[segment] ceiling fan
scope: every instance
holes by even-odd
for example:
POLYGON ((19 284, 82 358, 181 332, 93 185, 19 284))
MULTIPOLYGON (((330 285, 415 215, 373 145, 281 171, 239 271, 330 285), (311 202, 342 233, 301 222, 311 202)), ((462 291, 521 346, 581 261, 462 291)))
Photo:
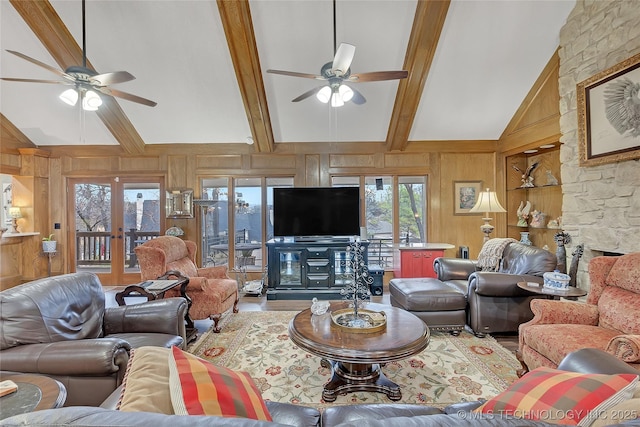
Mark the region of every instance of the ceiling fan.
POLYGON ((157 105, 156 102, 125 92, 108 87, 110 85, 130 81, 136 78, 127 71, 119 71, 99 74, 94 70, 87 68, 85 13, 85 0, 82 0, 82 31, 83 45, 82 49, 83 61, 83 66, 70 66, 63 71, 16 51, 7 49, 8 52, 59 75, 65 80, 47 80, 1 77, 1 80, 20 82, 55 84, 69 85, 75 88, 64 91, 59 98, 66 103, 73 106, 77 103, 78 98, 82 98, 82 109, 89 111, 95 111, 102 104, 102 100, 96 91, 106 95, 123 99, 152 107, 157 105))
POLYGON ((407 78, 408 72, 404 70, 392 71, 381 71, 352 74, 350 67, 355 54, 356 46, 342 42, 336 50, 336 0, 333 0, 333 19, 334 57, 332 62, 328 62, 322 67, 319 75, 289 71, 267 69, 268 73, 327 81, 328 83, 310 90, 293 99, 292 102, 299 102, 315 94, 318 99, 324 103, 331 102, 331 107, 339 107, 350 100, 359 105, 363 104, 367 101, 360 92, 344 83, 355 83, 402 79, 407 78))

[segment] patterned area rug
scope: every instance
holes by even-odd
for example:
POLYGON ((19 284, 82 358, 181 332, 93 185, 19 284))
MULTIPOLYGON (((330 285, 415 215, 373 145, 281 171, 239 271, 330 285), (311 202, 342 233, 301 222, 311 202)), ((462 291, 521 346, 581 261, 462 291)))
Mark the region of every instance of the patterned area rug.
MULTIPOLYGON (((330 378, 331 371, 320 366, 320 359, 297 347, 288 337, 288 323, 298 312, 286 311, 267 312, 244 312, 228 315, 223 321, 221 333, 216 334, 209 330, 187 348, 189 352, 217 364, 236 370, 243 370, 251 375, 267 400, 300 404, 322 408, 331 405, 365 403, 391 403, 384 393, 356 392, 341 396, 331 404, 325 403, 321 396, 323 386, 330 378)), ((414 403, 442 407, 453 403, 493 397, 518 378, 515 372, 521 366, 514 355, 490 337, 480 339, 465 331, 456 338, 447 333, 433 332, 427 349, 415 356, 398 362, 388 363, 382 370, 388 378, 400 385, 402 394, 401 403, 414 403)))

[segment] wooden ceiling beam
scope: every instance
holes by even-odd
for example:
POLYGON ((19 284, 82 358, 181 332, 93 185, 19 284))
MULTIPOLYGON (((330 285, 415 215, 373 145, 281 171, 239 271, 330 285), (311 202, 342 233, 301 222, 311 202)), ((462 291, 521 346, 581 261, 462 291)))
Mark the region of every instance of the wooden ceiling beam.
POLYGON ((0 144, 4 149, 11 148, 15 149, 20 148, 36 148, 35 144, 9 120, 0 112, 0 144))
POLYGON ((270 117, 259 58, 248 0, 217 0, 219 10, 236 76, 256 149, 259 152, 274 152, 274 140, 270 117))
POLYGON ((412 29, 406 53, 403 69, 408 71, 408 78, 400 81, 386 139, 387 149, 391 151, 402 151, 406 149, 409 136, 422 94, 436 50, 451 0, 418 0, 412 29))
MULTIPOLYGON (((12 5, 48 51, 63 70, 70 66, 82 64, 82 49, 75 40, 51 4, 46 0, 10 0, 12 5)), ((103 104, 96 113, 124 150, 130 154, 139 154, 144 152, 144 142, 115 99, 109 96, 102 96, 103 104)), ((95 69, 87 59, 87 68, 95 69)))

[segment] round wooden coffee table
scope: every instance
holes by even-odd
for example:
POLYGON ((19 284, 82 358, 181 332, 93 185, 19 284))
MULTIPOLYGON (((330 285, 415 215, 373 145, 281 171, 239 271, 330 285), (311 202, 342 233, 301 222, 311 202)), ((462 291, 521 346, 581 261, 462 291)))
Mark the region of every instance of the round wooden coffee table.
POLYGON ((400 386, 387 378, 381 370, 381 365, 389 362, 403 359, 419 353, 427 347, 430 337, 429 329, 422 320, 405 310, 380 304, 370 303, 364 307, 370 310, 385 312, 387 319, 386 330, 369 333, 355 333, 332 325, 330 311, 348 307, 346 302, 332 302, 328 313, 321 315, 312 315, 309 308, 299 313, 289 323, 289 336, 294 343, 306 351, 322 358, 322 366, 332 369, 332 378, 324 387, 322 397, 327 402, 334 402, 338 395, 358 391, 380 392, 386 394, 390 400, 398 400, 402 398, 400 386))
POLYGON ((0 397, 0 419, 6 418, 23 413, 46 409, 51 409, 60 407, 64 405, 67 395, 64 385, 55 379, 43 375, 31 374, 9 374, 0 376, 0 380, 11 380, 17 384, 18 388, 16 392, 0 397))

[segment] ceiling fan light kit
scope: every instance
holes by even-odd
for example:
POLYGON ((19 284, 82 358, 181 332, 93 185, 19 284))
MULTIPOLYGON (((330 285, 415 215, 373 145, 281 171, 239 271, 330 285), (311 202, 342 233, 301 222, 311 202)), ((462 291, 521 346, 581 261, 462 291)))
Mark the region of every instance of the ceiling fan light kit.
POLYGON ((334 60, 323 65, 319 75, 289 71, 267 69, 268 73, 327 81, 328 84, 308 91, 293 99, 292 102, 299 102, 315 94, 317 99, 324 103, 329 103, 333 107, 341 107, 346 102, 352 101, 359 106, 367 101, 360 92, 344 84, 344 82, 354 83, 402 79, 407 78, 408 72, 404 70, 396 71, 385 71, 351 74, 350 67, 354 57, 356 46, 346 43, 341 43, 336 49, 336 1, 333 0, 333 22, 334 60))
POLYGON ((109 84, 115 84, 135 80, 134 76, 125 71, 119 71, 100 74, 91 69, 87 68, 85 26, 85 0, 82 0, 82 44, 83 66, 70 66, 63 71, 16 51, 7 49, 8 52, 54 73, 63 78, 64 81, 15 78, 0 78, 1 80, 23 82, 53 84, 73 85, 74 88, 66 90, 58 97, 67 104, 73 106, 77 104, 78 98, 82 98, 82 108, 86 111, 95 111, 101 106, 103 101, 97 92, 110 96, 121 98, 130 101, 153 107, 158 103, 132 94, 109 88, 109 84))
POLYGON ((96 92, 82 88, 78 88, 74 89, 68 89, 59 95, 59 97, 62 101, 71 106, 75 106, 80 96, 82 99, 82 106, 83 110, 88 111, 96 111, 102 104, 102 100, 96 92))

